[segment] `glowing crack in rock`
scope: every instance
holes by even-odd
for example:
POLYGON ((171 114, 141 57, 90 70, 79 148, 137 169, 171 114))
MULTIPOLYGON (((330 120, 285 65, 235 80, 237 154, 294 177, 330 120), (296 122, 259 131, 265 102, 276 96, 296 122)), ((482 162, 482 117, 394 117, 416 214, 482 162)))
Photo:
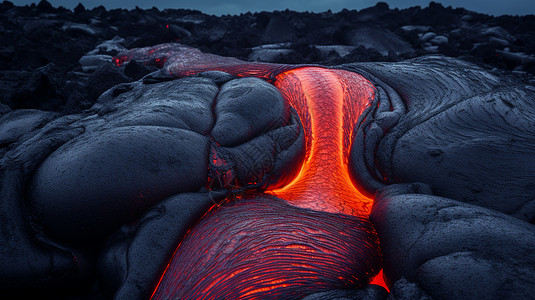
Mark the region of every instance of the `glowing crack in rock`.
POLYGON ((236 76, 243 77, 257 77, 267 79, 272 79, 279 73, 296 68, 296 65, 287 65, 257 62, 253 63, 242 61, 238 59, 230 57, 222 57, 217 55, 204 53, 197 49, 179 44, 162 44, 156 46, 140 48, 124 51, 119 53, 112 60, 118 67, 132 60, 149 65, 154 65, 160 68, 167 75, 178 77, 184 77, 206 71, 221 70, 236 76))

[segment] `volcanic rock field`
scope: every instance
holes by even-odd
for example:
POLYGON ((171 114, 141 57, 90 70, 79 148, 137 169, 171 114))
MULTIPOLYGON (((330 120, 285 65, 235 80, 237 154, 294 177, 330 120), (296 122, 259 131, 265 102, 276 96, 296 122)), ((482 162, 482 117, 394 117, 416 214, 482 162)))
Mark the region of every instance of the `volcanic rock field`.
POLYGON ((24 7, 6 1, 0 2, 0 293, 10 298, 113 299, 535 299, 535 16, 491 16, 432 2, 426 7, 391 9, 384 1, 365 9, 315 13, 288 10, 216 16, 186 9, 87 9, 79 3, 73 11, 44 1, 24 7))

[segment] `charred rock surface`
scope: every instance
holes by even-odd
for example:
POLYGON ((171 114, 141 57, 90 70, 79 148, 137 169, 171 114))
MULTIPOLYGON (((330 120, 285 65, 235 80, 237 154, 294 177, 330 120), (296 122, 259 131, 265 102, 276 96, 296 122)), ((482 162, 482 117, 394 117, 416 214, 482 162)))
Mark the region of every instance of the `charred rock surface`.
POLYGON ((370 218, 374 223, 379 234, 384 256, 384 269, 386 277, 391 281, 390 299, 412 299, 416 298, 441 299, 468 299, 472 298, 505 299, 532 298, 535 287, 534 253, 535 239, 533 225, 520 220, 495 211, 449 199, 426 194, 426 189, 418 185, 399 187, 394 185, 385 189, 378 193, 370 218))
POLYGON ((274 87, 256 78, 233 79, 227 76, 228 83, 232 89, 222 93, 214 80, 199 76, 156 83, 145 84, 141 81, 117 86, 100 97, 96 105, 80 114, 61 116, 56 113, 33 110, 13 110, 2 117, 2 195, 2 273, 3 279, 2 290, 19 293, 61 292, 63 286, 73 289, 90 284, 95 262, 108 236, 124 224, 136 223, 117 238, 132 242, 110 248, 103 264, 105 270, 118 266, 117 282, 132 288, 142 278, 122 278, 123 274, 141 274, 149 262, 135 257, 140 251, 139 242, 148 248, 146 240, 156 232, 152 227, 174 216, 185 221, 171 226, 171 239, 159 232, 163 245, 149 244, 161 250, 153 255, 159 259, 144 276, 153 280, 152 274, 163 271, 165 258, 187 230, 218 198, 217 193, 189 197, 184 193, 201 191, 206 188, 232 190, 278 182, 296 171, 285 162, 302 160, 304 144, 300 123, 274 87), (271 103, 264 111, 254 107, 255 116, 265 115, 262 122, 253 123, 250 130, 225 137, 232 141, 226 148, 214 141, 211 134, 215 124, 227 129, 229 121, 216 112, 215 107, 224 107, 228 97, 243 96, 245 100, 252 92, 253 100, 271 103), (130 256, 118 258, 121 249, 127 249, 130 256), (157 220, 146 226, 141 218, 157 220), (69 249, 86 249, 79 252, 69 249), (176 200, 171 196, 181 194, 176 200), (34 265, 24 263, 29 259, 34 265), (163 213, 169 209, 170 215, 163 213))
POLYGON ((98 260, 100 281, 102 288, 103 294, 110 298, 123 299, 148 299, 154 290, 155 278, 161 277, 173 254, 168 250, 176 248, 181 239, 196 221, 202 217, 215 203, 220 201, 225 197, 225 193, 213 193, 206 191, 199 193, 185 193, 169 197, 151 208, 144 216, 134 223, 123 226, 108 241, 98 260))
MULTIPOLYGON (((289 107, 283 104, 281 95, 274 87, 256 78, 231 80, 223 86, 221 92, 215 82, 209 79, 198 77, 180 79, 158 84, 148 84, 138 83, 120 86, 109 92, 129 90, 116 96, 105 94, 100 100, 106 103, 99 103, 83 114, 72 116, 79 119, 70 126, 82 129, 84 133, 62 145, 42 163, 35 173, 29 187, 31 191, 29 204, 41 224, 54 236, 65 239, 78 239, 90 241, 97 236, 101 236, 109 229, 139 217, 141 212, 165 198, 178 193, 193 192, 211 184, 238 188, 262 179, 271 172, 291 178, 293 170, 284 165, 284 169, 273 170, 278 154, 299 140, 301 129, 295 118, 291 119, 289 107), (240 115, 238 110, 229 113, 231 118, 224 116, 224 107, 229 105, 229 97, 246 101, 252 97, 264 105, 269 104, 264 110, 257 110, 259 106, 243 110, 254 123, 245 125, 246 131, 231 130, 237 125, 233 117, 247 122, 247 115, 240 115), (260 118, 252 119, 253 113, 259 117, 264 115, 264 121, 260 118), (228 174, 221 174, 223 167, 228 174), (127 179, 118 181, 114 177, 127 179), (228 128, 226 132, 219 128, 228 128)), ((290 153, 294 160, 299 160, 300 152, 297 148, 294 153, 290 153)), ((275 183, 278 178, 271 178, 275 183)))
POLYGON ((352 157, 355 176, 360 178, 372 188, 380 188, 382 184, 422 182, 431 186, 433 194, 492 209, 532 222, 535 215, 531 203, 535 197, 532 186, 535 181, 532 171, 535 166, 534 123, 535 94, 532 86, 516 82, 507 77, 498 77, 469 63, 444 57, 427 56, 398 63, 369 64, 365 63, 349 64, 342 66, 368 77, 380 91, 377 102, 366 114, 367 118, 357 132, 356 142, 353 146, 352 157))

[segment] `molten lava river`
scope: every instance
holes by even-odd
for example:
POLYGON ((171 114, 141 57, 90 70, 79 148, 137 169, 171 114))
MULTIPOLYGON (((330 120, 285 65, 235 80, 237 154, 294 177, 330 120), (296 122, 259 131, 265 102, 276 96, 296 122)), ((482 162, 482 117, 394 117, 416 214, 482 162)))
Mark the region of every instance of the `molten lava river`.
POLYGON ((358 119, 374 98, 375 87, 362 76, 352 72, 315 67, 302 67, 280 72, 272 80, 284 97, 297 112, 303 125, 306 143, 306 154, 299 172, 291 182, 282 188, 270 189, 256 195, 214 207, 196 224, 177 248, 153 292, 151 299, 299 299, 309 294, 334 289, 353 289, 363 287, 370 282, 386 287, 382 280, 381 257, 377 235, 368 219, 373 200, 369 195, 363 194, 351 179, 348 169, 349 153, 358 119))
POLYGON ((289 71, 278 76, 275 84, 292 106, 297 110, 304 127, 307 141, 307 157, 297 177, 289 184, 281 189, 274 190, 269 192, 300 207, 335 213, 341 213, 356 216, 364 216, 369 214, 373 200, 362 194, 353 184, 348 172, 349 149, 351 145, 352 131, 360 115, 373 99, 374 87, 365 79, 356 73, 340 70, 330 70, 321 68, 309 67, 289 71))

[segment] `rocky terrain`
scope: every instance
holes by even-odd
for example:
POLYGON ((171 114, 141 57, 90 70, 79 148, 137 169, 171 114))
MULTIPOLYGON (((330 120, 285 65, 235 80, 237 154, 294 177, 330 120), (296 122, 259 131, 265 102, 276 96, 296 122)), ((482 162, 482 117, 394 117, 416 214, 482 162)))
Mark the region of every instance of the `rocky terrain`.
POLYGON ((154 67, 131 62, 122 68, 115 68, 111 58, 121 50, 170 42, 177 42, 198 48, 204 52, 246 60, 301 64, 308 63, 327 65, 366 61, 398 61, 427 54, 440 54, 461 59, 481 65, 496 72, 505 70, 516 75, 519 79, 534 82, 535 68, 535 16, 506 16, 494 17, 461 9, 446 8, 433 2, 426 8, 391 9, 383 2, 367 9, 317 13, 285 11, 250 13, 217 17, 192 10, 172 9, 126 10, 122 9, 108 10, 101 6, 89 10, 79 5, 72 11, 61 7, 55 8, 45 0, 36 5, 17 7, 7 0, 0 3, 0 88, 4 91, 0 97, 0 112, 21 108, 36 108, 67 113, 80 111, 91 106, 100 94, 115 84, 136 80, 153 71, 154 67))

